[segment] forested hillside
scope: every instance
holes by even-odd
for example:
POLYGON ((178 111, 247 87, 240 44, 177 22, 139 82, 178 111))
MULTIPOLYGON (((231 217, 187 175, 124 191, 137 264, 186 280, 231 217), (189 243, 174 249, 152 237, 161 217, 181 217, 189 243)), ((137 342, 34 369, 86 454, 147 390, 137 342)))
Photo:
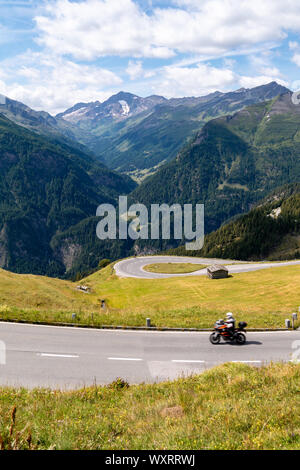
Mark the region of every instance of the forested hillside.
POLYGON ((285 94, 267 102, 248 107, 232 116, 227 116, 208 122, 192 142, 181 151, 173 161, 163 167, 154 175, 146 179, 131 195, 133 200, 148 205, 152 203, 194 203, 205 203, 205 229, 207 233, 217 229, 223 223, 235 215, 245 213, 257 202, 277 187, 285 184, 300 181, 300 106, 292 105, 291 94, 285 94))
POLYGON ((183 246, 168 252, 171 254, 197 256, 203 256, 247 260, 260 260, 264 259, 275 260, 281 260, 300 258, 300 183, 285 186, 273 192, 257 207, 251 210, 250 212, 223 226, 218 230, 206 236, 204 246, 201 251, 186 251, 183 246))
MULTIPOLYGON (((127 177, 121 176, 109 170, 91 157, 66 145, 56 144, 11 122, 0 114, 0 266, 13 271, 63 276, 71 268, 76 255, 81 250, 80 246, 68 246, 67 251, 53 242, 53 238, 81 222, 95 216, 97 206, 104 202, 114 203, 119 194, 125 194, 134 188, 135 183, 127 177)), ((98 255, 100 259, 103 246, 98 246, 98 255)))

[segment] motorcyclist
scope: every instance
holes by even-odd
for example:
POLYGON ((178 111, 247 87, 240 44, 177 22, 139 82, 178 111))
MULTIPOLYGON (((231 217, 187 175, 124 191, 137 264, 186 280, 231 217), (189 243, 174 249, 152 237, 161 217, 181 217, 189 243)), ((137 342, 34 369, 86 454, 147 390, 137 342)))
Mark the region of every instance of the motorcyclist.
POLYGON ((235 318, 234 318, 232 313, 230 312, 229 311, 226 315, 226 319, 224 323, 225 323, 227 330, 230 334, 233 334, 235 330, 235 318))

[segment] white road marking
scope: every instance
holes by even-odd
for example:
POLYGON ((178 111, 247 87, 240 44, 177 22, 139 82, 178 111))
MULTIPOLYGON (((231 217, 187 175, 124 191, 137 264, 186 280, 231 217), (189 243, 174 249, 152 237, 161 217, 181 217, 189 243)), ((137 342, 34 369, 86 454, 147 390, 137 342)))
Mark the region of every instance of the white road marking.
POLYGON ((172 360, 172 362, 177 363, 205 363, 205 361, 201 360, 172 360))
POLYGON ((43 357, 54 357, 71 358, 79 358, 79 355, 62 354, 48 353, 39 353, 36 355, 43 357))
POLYGON ((110 360, 123 361, 141 361, 144 359, 138 358, 129 358, 113 357, 109 357, 106 359, 110 360))

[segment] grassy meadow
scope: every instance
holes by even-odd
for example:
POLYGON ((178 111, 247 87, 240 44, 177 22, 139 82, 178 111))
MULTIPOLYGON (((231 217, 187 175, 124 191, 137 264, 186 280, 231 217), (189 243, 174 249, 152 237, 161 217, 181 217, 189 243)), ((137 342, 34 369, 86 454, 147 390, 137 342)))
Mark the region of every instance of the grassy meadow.
POLYGON ((291 364, 272 364, 260 369, 243 364, 223 364, 200 375, 158 384, 129 386, 120 379, 109 386, 102 387, 96 386, 74 391, 53 391, 46 389, 31 390, 6 388, 0 388, 0 449, 104 449, 108 450, 151 449, 174 449, 178 450, 201 449, 300 449, 300 366, 291 364))
POLYGON ((231 310, 238 320, 242 319, 248 322, 249 327, 284 327, 284 319, 289 317, 293 311, 297 311, 300 304, 300 266, 278 267, 255 272, 236 274, 226 279, 212 280, 204 276, 192 276, 164 279, 147 279, 117 278, 111 265, 82 280, 80 284, 89 286, 92 292, 84 293, 76 290, 77 283, 39 276, 14 274, 0 269, 0 319, 17 319, 25 321, 50 321, 75 322, 99 326, 106 325, 145 326, 145 317, 150 317, 153 325, 162 327, 211 328, 215 320, 231 310), (106 300, 106 309, 101 309, 101 299, 106 300), (76 319, 72 320, 72 313, 76 313, 76 319))

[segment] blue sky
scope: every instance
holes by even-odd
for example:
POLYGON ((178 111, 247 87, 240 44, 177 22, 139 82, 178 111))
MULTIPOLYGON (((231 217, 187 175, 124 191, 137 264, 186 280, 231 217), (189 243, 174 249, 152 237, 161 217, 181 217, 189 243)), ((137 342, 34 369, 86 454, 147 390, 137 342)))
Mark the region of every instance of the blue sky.
POLYGON ((23 102, 35 109, 42 109, 54 114, 82 101, 104 100, 114 93, 123 90, 145 96, 156 93, 167 97, 198 96, 218 90, 223 91, 252 87, 275 80, 295 90, 300 88, 300 0, 204 0, 9 0, 0 0, 0 93, 23 102))

